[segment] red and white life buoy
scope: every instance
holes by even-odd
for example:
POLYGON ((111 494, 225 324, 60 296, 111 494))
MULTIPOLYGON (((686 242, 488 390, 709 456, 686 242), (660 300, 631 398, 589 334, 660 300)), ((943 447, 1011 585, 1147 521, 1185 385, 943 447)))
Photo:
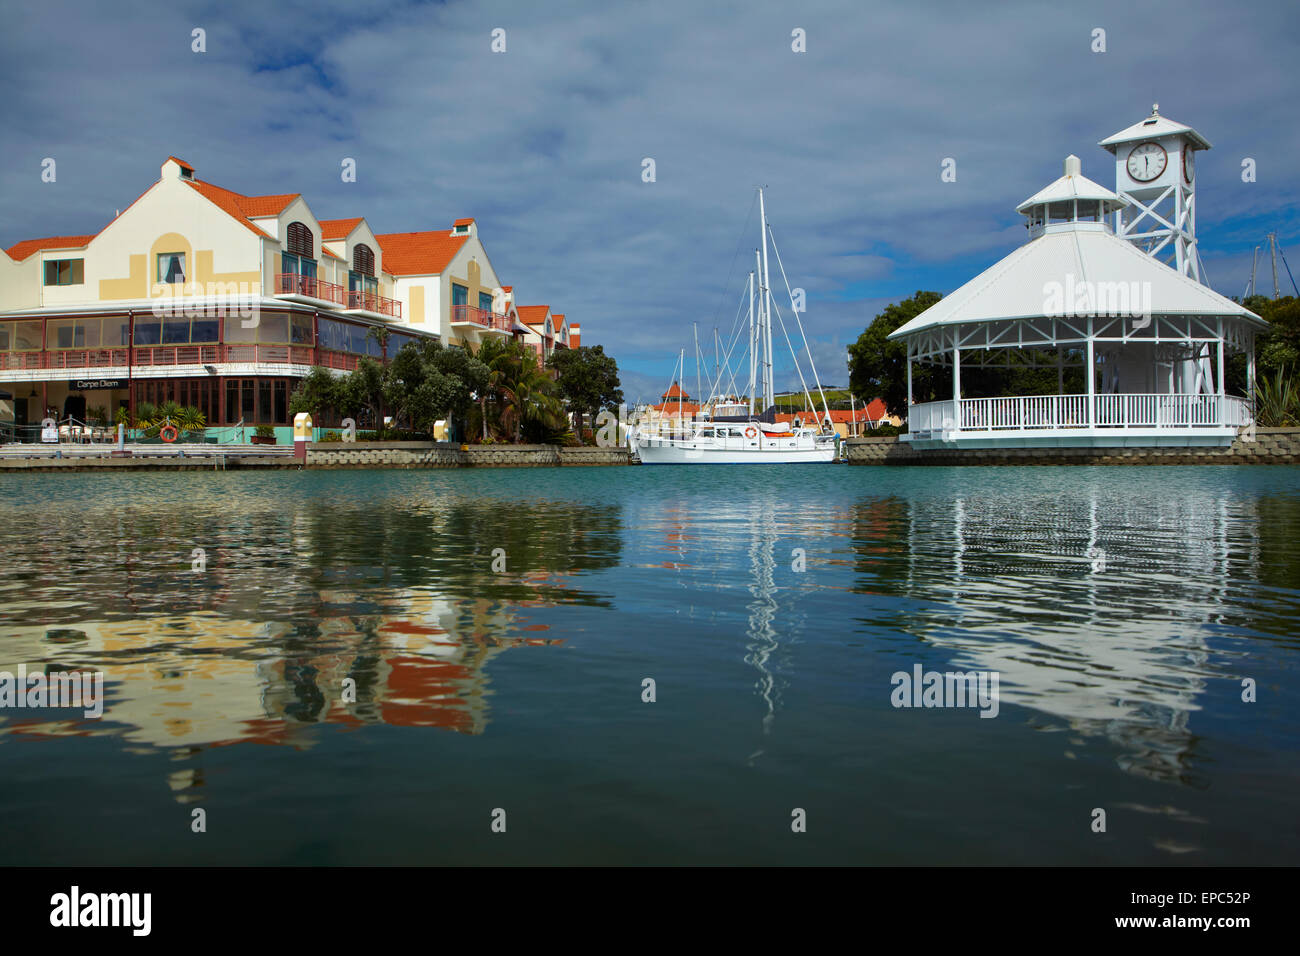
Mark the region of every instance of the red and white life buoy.
POLYGON ((746 428, 744 432, 745 437, 751 439, 755 438, 757 434, 757 429, 751 425, 746 428))
POLYGON ((159 436, 162 441, 168 443, 175 442, 179 434, 177 429, 174 425, 167 424, 160 429, 159 436))

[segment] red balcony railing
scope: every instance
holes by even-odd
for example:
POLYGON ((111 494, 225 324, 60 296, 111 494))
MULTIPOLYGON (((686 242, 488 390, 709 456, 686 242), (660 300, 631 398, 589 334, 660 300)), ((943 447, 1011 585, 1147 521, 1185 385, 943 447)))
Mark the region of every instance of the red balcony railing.
POLYGON ((401 303, 397 300, 381 296, 376 293, 357 290, 352 290, 347 292, 347 309, 352 310, 363 310, 400 319, 401 315, 401 303))
POLYGON ((508 316, 472 306, 467 305, 451 305, 451 321, 453 325, 461 323, 470 323, 482 327, 505 332, 511 332, 510 322, 508 316))
POLYGON ((311 276, 305 276, 294 273, 279 273, 276 278, 276 295, 298 295, 338 304, 345 304, 345 291, 342 286, 311 276))
MULTIPOLYGON (((316 350, 310 346, 265 344, 142 346, 132 349, 129 362, 126 348, 57 350, 40 352, 0 352, 0 370, 40 370, 100 368, 153 367, 237 363, 287 364, 310 366, 316 363, 316 350)), ((331 367, 355 367, 355 360, 352 366, 335 365, 331 367)))

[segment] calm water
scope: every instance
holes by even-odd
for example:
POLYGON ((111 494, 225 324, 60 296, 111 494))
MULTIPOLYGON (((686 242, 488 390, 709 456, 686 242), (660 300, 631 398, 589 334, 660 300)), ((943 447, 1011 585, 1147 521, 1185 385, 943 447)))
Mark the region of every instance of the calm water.
POLYGON ((0 710, 0 828, 33 838, 0 840, 0 864, 306 864, 544 862, 1295 864, 1299 854, 1294 795, 1300 787, 1300 468, 915 468, 665 468, 0 476, 0 668, 103 670, 108 704, 100 721, 70 710, 0 710), (1000 697, 996 719, 967 708, 894 708, 892 674, 922 670, 997 672, 1000 697), (194 808, 207 812, 207 833, 190 832, 194 808), (807 811, 807 833, 791 832, 793 809, 807 811), (1106 833, 1092 832, 1093 808, 1106 810, 1106 833), (506 811, 506 833, 491 832, 493 809, 506 811), (644 679, 654 679, 656 701, 642 702, 644 679), (1256 701, 1243 702, 1243 679, 1254 681, 1256 701))

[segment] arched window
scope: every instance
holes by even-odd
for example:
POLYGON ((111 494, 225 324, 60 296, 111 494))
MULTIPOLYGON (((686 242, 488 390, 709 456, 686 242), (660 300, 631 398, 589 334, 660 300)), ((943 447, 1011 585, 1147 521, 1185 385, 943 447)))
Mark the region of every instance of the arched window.
POLYGON ((290 254, 310 259, 315 259, 314 242, 314 237, 309 227, 301 222, 294 222, 288 224, 286 232, 286 251, 290 254))
POLYGON ((353 271, 366 276, 375 276, 374 252, 366 244, 359 244, 354 247, 353 266, 353 271))

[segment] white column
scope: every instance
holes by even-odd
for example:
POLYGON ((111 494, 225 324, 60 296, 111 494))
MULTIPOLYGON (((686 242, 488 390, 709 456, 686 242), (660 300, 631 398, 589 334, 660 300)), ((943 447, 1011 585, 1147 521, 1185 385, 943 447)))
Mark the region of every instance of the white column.
POLYGON ((910 408, 913 404, 912 362, 911 361, 911 346, 909 342, 907 346, 906 358, 907 366, 906 370, 907 392, 907 406, 910 414, 910 408))
POLYGON ((959 328, 954 326, 953 333, 953 393, 954 429, 960 432, 961 426, 960 401, 960 369, 959 328))
POLYGON ((1247 359, 1247 394, 1251 415, 1253 420, 1256 369, 1255 368, 1255 336, 1254 331, 1248 332, 1249 340, 1247 359))
POLYGON ((1088 424, 1091 429, 1096 425, 1095 405, 1095 379, 1093 325, 1093 319, 1089 317, 1086 347, 1085 375, 1087 388, 1088 414, 1088 424))

